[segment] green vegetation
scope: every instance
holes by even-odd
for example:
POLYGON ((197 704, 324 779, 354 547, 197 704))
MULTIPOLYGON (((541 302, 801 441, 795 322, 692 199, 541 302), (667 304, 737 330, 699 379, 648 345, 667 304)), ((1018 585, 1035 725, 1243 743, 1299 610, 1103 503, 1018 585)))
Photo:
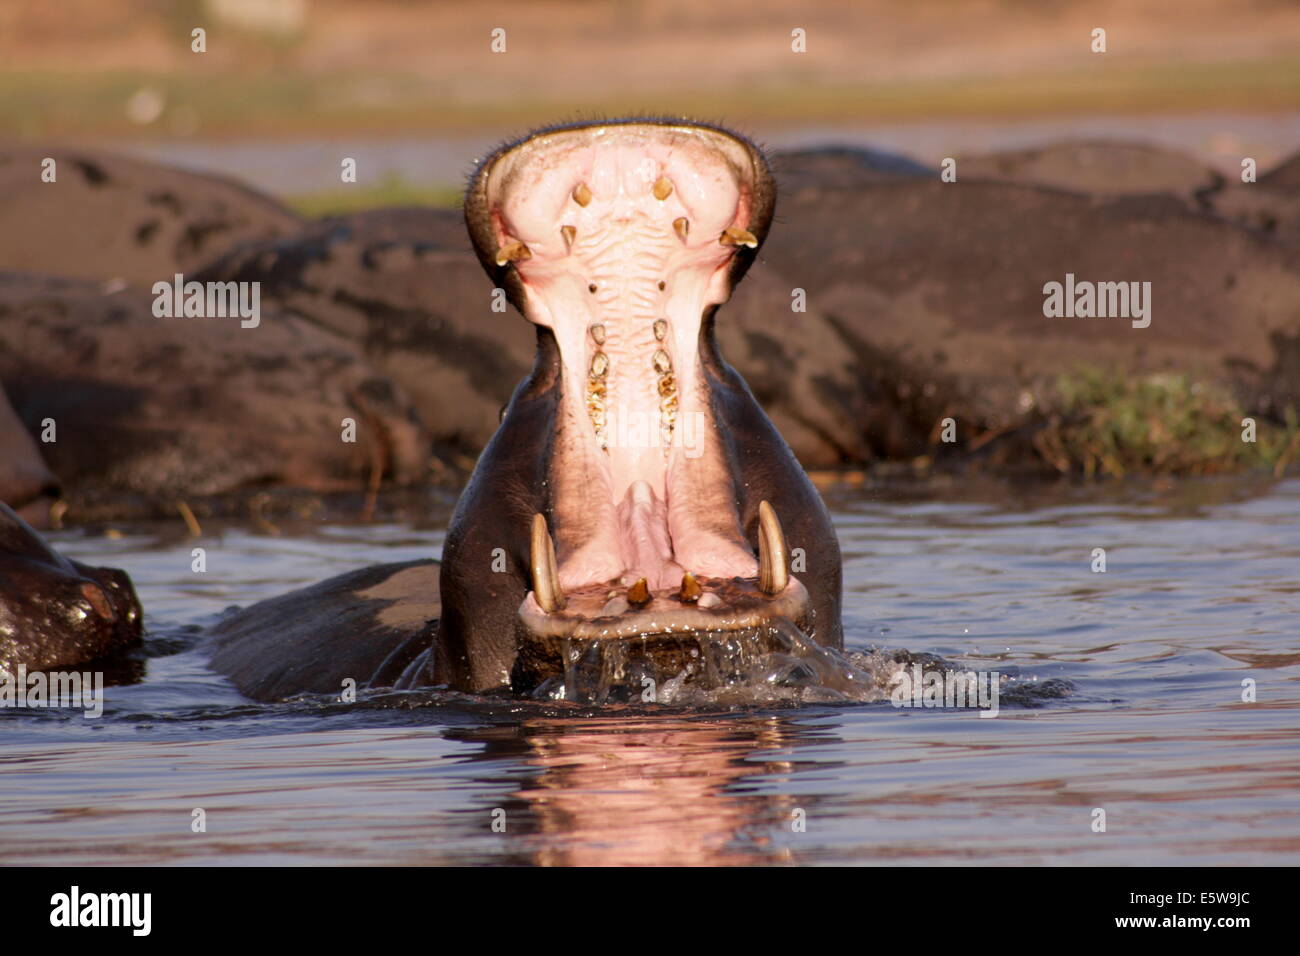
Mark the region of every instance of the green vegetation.
POLYGON ((1106 68, 1025 76, 987 76, 851 85, 816 85, 797 75, 778 76, 770 83, 728 88, 709 87, 689 94, 668 90, 609 95, 594 91, 587 100, 559 99, 521 89, 506 97, 454 101, 436 81, 400 74, 334 74, 315 76, 272 69, 229 75, 95 71, 82 72, 16 71, 0 74, 0 132, 27 138, 62 136, 154 136, 172 133, 280 137, 345 130, 356 136, 531 126, 540 117, 638 112, 651 102, 657 110, 728 119, 743 124, 787 122, 855 122, 971 116, 1015 116, 1230 110, 1251 112, 1300 109, 1300 60, 1293 57, 1243 62, 1132 64, 1108 61, 1106 68), (143 87, 159 92, 166 106, 152 124, 138 126, 126 116, 126 102, 143 87))
POLYGON ((416 205, 455 208, 461 203, 462 190, 458 187, 419 187, 398 176, 391 175, 375 186, 348 185, 324 191, 286 196, 282 200, 300 214, 311 218, 363 211, 370 209, 416 205))
POLYGON ((1256 416, 1256 442, 1243 442, 1243 419, 1250 416, 1229 392, 1217 386, 1197 382, 1180 373, 1133 378, 1104 370, 1084 369, 1058 378, 1056 385, 1057 409, 1034 439, 1035 448, 1059 470, 1114 477, 1137 473, 1200 475, 1267 467, 1279 476, 1300 452, 1300 424, 1294 408, 1288 408, 1285 423, 1275 423, 1256 416))

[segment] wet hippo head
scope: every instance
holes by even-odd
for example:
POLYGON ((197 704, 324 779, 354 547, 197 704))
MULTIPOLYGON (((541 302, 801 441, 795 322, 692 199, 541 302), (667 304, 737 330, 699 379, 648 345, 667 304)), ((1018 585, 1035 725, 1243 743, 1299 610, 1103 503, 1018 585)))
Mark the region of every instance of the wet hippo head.
POLYGON ((437 679, 471 691, 509 686, 524 691, 571 665, 575 647, 620 650, 611 658, 665 680, 690 662, 701 635, 747 637, 793 627, 823 644, 839 645, 840 563, 834 532, 817 493, 738 375, 720 356, 713 333, 714 314, 753 260, 772 220, 776 189, 761 152, 747 141, 722 129, 678 121, 629 121, 547 129, 499 150, 482 162, 466 197, 466 219, 477 253, 496 284, 537 328, 538 350, 534 372, 516 391, 459 504, 444 551, 437 679))
POLYGON ((128 575, 117 569, 91 567, 72 561, 51 549, 13 510, 0 503, 0 625, 0 670, 12 673, 21 665, 32 671, 70 667, 100 658, 140 642, 143 616, 128 575))

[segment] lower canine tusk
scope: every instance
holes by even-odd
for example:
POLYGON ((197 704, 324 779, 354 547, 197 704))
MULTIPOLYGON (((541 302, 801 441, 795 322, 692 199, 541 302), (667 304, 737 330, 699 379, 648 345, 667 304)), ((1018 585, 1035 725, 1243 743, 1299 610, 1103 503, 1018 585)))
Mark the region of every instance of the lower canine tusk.
POLYGON ((759 589, 766 594, 773 595, 781 593, 789 583, 786 542, 779 520, 774 510, 765 499, 759 506, 759 589))
POLYGON ((532 519, 530 542, 530 565, 532 588, 538 605, 547 613, 564 609, 566 604, 565 597, 560 585, 557 565, 553 542, 544 516, 538 512, 532 519))

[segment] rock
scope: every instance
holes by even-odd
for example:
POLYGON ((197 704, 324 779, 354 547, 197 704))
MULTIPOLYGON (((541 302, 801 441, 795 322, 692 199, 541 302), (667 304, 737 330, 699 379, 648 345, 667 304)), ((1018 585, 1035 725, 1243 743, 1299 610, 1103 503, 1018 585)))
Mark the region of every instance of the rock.
MULTIPOLYGON (((892 407, 904 425, 899 440, 877 449, 890 455, 926 444, 943 415, 984 430, 1011 426, 1034 407, 1034 388, 1061 371, 1086 363, 1131 372, 1175 370, 1230 383, 1269 409, 1300 399, 1290 356, 1299 323, 1300 277, 1296 254, 1287 247, 1203 213, 1170 196, 1096 198, 1012 183, 906 181, 797 195, 783 205, 784 228, 775 230, 763 252, 773 269, 810 293, 810 299, 853 343, 868 401, 892 407), (1064 282, 1067 272, 1090 281, 1151 281, 1154 315, 1149 328, 1135 329, 1127 318, 1045 318, 1043 284, 1064 282)), ((862 423, 876 443, 880 422, 862 423)))
POLYGON ((1259 177, 1259 182, 1271 189, 1287 193, 1295 194, 1300 193, 1300 152, 1297 152, 1271 169, 1266 173, 1259 177))
POLYGON ((224 618, 209 630, 212 669, 229 677, 243 695, 259 700, 276 700, 300 692, 341 694, 346 679, 355 680, 357 688, 393 686, 408 668, 420 669, 432 645, 441 608, 439 589, 439 561, 418 560, 366 567, 258 603, 224 618))
POLYGON ((1192 158, 1174 150, 1148 144, 1095 140, 1067 140, 1045 146, 958 158, 957 171, 959 182, 984 179, 1054 187, 1071 191, 1108 196, 1167 193, 1192 201, 1222 187, 1225 178, 1215 170, 1192 158))
POLYGON ((938 171, 906 156, 868 148, 845 146, 826 146, 817 148, 777 151, 769 157, 778 185, 778 197, 809 188, 845 188, 888 181, 900 178, 937 177, 938 171))
POLYGON ((264 301, 274 301, 283 311, 351 343, 379 373, 388 377, 409 395, 434 440, 475 456, 496 429, 502 408, 532 365, 535 336, 531 326, 513 310, 493 312, 492 289, 470 248, 460 214, 435 209, 396 209, 328 219, 284 240, 246 245, 215 262, 198 277, 202 280, 260 281, 264 301))
POLYGON ((1219 214, 1246 227, 1255 229, 1280 241, 1291 244, 1300 243, 1300 153, 1259 177, 1256 183, 1242 183, 1239 178, 1230 181, 1227 187, 1210 198, 1211 207, 1219 214))
POLYGON ((792 312, 792 293, 796 285, 761 263, 753 268, 735 291, 730 302, 717 312, 717 335, 722 356, 740 373, 804 468, 828 468, 869 458, 869 444, 860 424, 869 411, 860 386, 858 364, 849 343, 821 312, 811 305, 803 312, 792 312))
POLYGON ((130 288, 106 296, 96 282, 0 274, 0 374, 28 431, 36 433, 44 419, 54 419, 57 440, 43 446, 49 466, 68 487, 179 497, 220 493, 256 485, 279 484, 322 490, 363 487, 376 467, 398 482, 415 482, 427 475, 430 445, 416 413, 397 385, 368 366, 358 348, 298 318, 264 308, 257 328, 242 328, 238 318, 155 318, 152 296, 130 288), (356 421, 356 442, 343 441, 344 418, 356 421))
POLYGON ((0 269, 120 281, 148 285, 188 271, 243 241, 280 236, 301 227, 303 221, 284 206, 232 181, 96 151, 43 148, 11 147, 0 151, 0 237, 0 269), (47 157, 56 160, 56 182, 42 182, 42 160, 47 157))
POLYGON ((8 504, 30 521, 39 513, 48 511, 48 505, 60 495, 59 481, 46 465, 35 442, 11 407, 4 389, 0 384, 0 449, 4 450, 0 458, 0 503, 8 504), (32 518, 25 515, 25 511, 31 511, 32 518))

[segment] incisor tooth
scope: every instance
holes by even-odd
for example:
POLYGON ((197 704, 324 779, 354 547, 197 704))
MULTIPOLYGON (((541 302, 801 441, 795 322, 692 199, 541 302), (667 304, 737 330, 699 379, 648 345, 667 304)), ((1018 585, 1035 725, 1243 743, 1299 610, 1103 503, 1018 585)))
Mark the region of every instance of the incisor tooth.
POLYGON ((495 257, 495 261, 498 266, 504 266, 511 262, 531 259, 531 251, 523 242, 515 241, 502 246, 498 250, 495 257))
POLYGON ((686 571, 683 576, 679 593, 679 597, 683 602, 694 603, 699 600, 703 592, 702 588, 693 573, 686 571))
POLYGON ((571 225, 565 225, 561 227, 561 231, 566 247, 566 251, 571 251, 573 245, 576 238, 576 228, 571 225))
POLYGON ((585 207, 591 202, 592 196, 592 192, 586 183, 579 183, 572 192, 572 197, 580 206, 585 207))
POLYGON ((530 542, 530 561, 531 581, 535 599, 542 610, 549 613, 564 608, 566 603, 560 584, 553 542, 544 516, 537 512, 532 519, 530 542))
POLYGON ((609 599, 603 606, 601 612, 602 616, 617 616, 626 612, 629 608, 629 603, 622 595, 618 595, 609 599))
POLYGON ((723 231, 719 240, 723 245, 741 245, 753 248, 757 248, 757 239, 753 234, 742 228, 732 226, 723 231))
POLYGON ((629 587, 626 595, 629 603, 633 606, 641 606, 649 602, 651 596, 646 579, 642 577, 629 587))
POLYGON ((687 241, 689 230, 689 221, 684 217, 679 217, 673 221, 673 228, 680 240, 684 243, 687 241))
POLYGON ((789 584, 786 544, 780 523, 772 506, 764 499, 759 506, 759 589, 766 594, 773 595, 781 593, 789 584))
POLYGON ((664 201, 672 194, 674 188, 672 182, 665 177, 661 177, 653 184, 653 194, 657 200, 664 201))

